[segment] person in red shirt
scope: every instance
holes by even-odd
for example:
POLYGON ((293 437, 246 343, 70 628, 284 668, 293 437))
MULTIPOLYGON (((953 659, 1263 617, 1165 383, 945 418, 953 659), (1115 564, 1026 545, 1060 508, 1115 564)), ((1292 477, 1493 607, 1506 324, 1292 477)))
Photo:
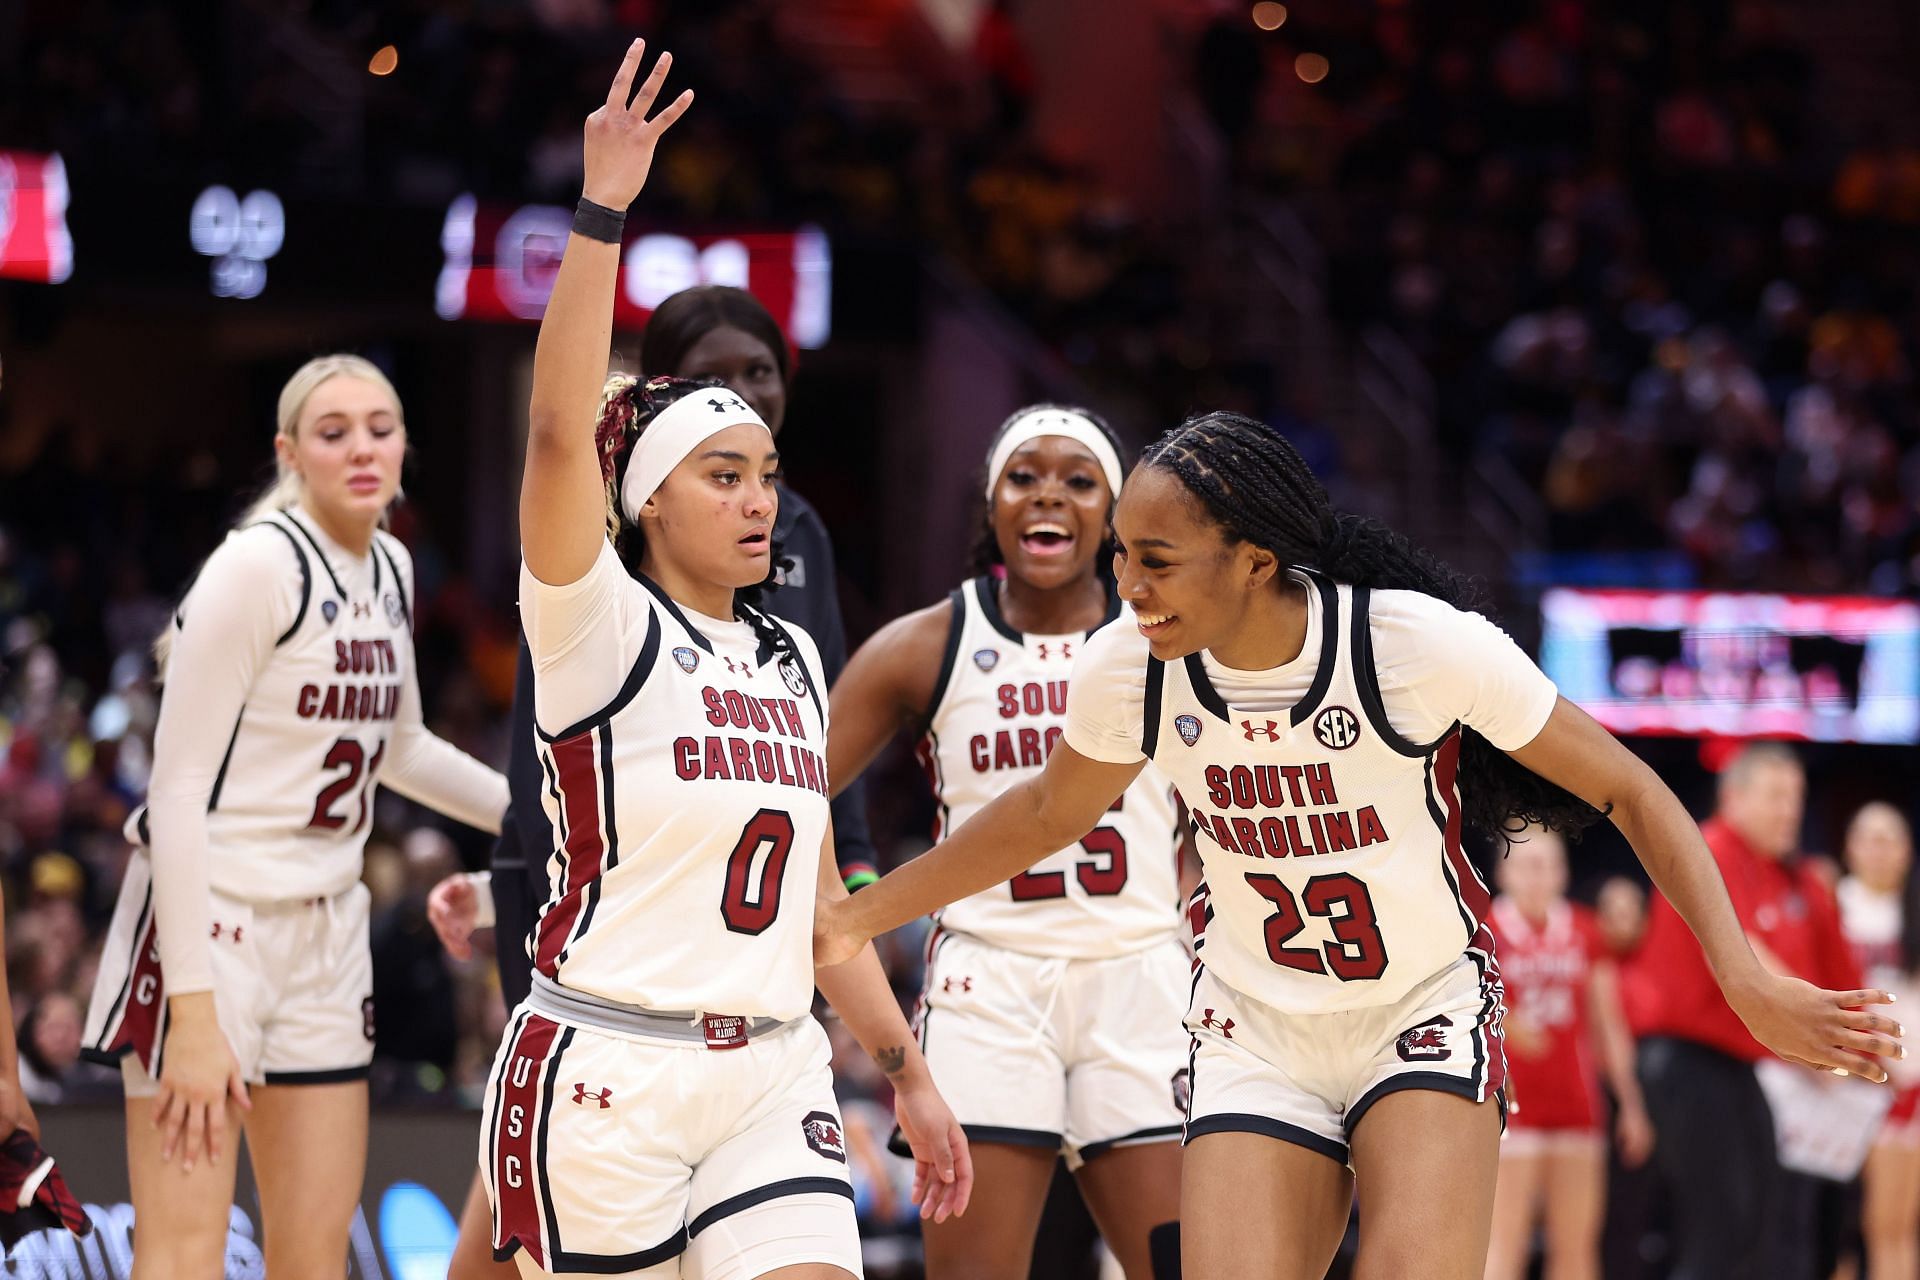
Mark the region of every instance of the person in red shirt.
POLYGON ((1617 1133, 1624 1163, 1637 1167, 1651 1151, 1653 1135, 1634 1070, 1633 1047, 1619 999, 1616 968, 1590 909, 1567 900, 1568 871, 1565 845, 1559 834, 1534 827, 1515 843, 1496 869, 1501 893, 1491 908, 1508 1009, 1504 1019, 1511 1111, 1499 1162, 1486 1280, 1519 1280, 1526 1272, 1535 1223, 1544 1218, 1546 1274, 1556 1280, 1597 1280, 1607 1172, 1605 1109, 1599 1087, 1602 1068, 1618 1103, 1617 1133))
MULTIPOLYGON (((1670 902, 1654 894, 1646 937, 1627 967, 1629 1017, 1639 1045, 1639 1074, 1658 1140, 1653 1159, 1672 1206, 1674 1279, 1814 1274, 1801 1202, 1805 1192, 1778 1165, 1771 1112, 1751 1067, 1767 1054, 1729 1007, 1696 940, 1670 902)), ((1864 984, 1826 883, 1797 857, 1807 780, 1796 754, 1778 743, 1754 743, 1737 754, 1719 780, 1717 809, 1701 830, 1754 950, 1768 967, 1843 992, 1864 984)))

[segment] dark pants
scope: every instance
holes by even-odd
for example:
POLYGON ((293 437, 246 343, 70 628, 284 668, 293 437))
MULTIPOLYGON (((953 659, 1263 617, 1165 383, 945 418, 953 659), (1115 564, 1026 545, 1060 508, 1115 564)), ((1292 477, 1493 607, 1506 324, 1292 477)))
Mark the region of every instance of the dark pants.
POLYGON ((1750 1065, 1699 1044, 1656 1036, 1639 1044, 1639 1076, 1657 1136, 1653 1161, 1670 1206, 1672 1223, 1671 1280, 1763 1280, 1806 1274, 1790 1258, 1800 1250, 1790 1246, 1782 1256, 1781 1183, 1771 1112, 1750 1065))

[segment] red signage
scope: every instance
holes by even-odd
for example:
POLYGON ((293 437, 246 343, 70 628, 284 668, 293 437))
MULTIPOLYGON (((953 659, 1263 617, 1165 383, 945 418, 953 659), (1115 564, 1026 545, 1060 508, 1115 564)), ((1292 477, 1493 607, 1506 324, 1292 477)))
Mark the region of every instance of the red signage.
MULTIPOLYGON (((702 283, 731 285, 751 291, 780 323, 796 346, 809 349, 824 345, 830 333, 831 255, 827 237, 819 228, 722 234, 684 234, 628 226, 613 319, 618 328, 640 328, 662 299, 702 283)), ((554 205, 491 206, 463 194, 451 203, 442 228, 443 265, 437 285, 436 310, 443 318, 536 323, 544 312, 571 226, 571 210, 554 205)))
POLYGON ((59 156, 0 150, 0 276, 45 283, 61 283, 71 274, 73 263, 73 245, 65 220, 69 194, 65 167, 59 156))

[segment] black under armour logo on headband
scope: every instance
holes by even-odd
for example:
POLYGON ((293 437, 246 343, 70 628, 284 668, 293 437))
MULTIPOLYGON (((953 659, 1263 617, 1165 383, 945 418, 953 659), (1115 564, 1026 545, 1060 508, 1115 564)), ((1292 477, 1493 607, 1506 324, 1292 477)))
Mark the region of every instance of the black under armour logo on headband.
POLYGON ((730 409, 742 412, 750 412, 748 406, 736 396, 723 397, 716 396, 708 398, 708 402, 716 413, 725 413, 730 409))

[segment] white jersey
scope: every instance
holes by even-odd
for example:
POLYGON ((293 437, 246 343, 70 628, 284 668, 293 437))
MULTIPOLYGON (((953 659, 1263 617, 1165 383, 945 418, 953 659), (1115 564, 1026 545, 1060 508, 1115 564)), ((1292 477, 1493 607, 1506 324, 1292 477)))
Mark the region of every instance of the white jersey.
MULTIPOLYGON (((1141 950, 1175 937, 1181 923, 1178 878, 1179 836, 1170 786, 1156 770, 1148 768, 1081 842, 1052 854, 1007 882, 954 903, 936 914, 942 928, 970 935, 994 946, 1032 955, 1103 959, 1141 950)), ((1087 634, 1025 635, 1011 628, 999 611, 993 579, 981 576, 952 591, 948 639, 919 756, 929 772, 939 806, 936 839, 944 838, 1010 787, 1038 775, 1065 726, 1068 682, 1087 634)))
MULTIPOLYGON (((618 616, 627 678, 615 698, 598 713, 551 733, 543 715, 539 728, 545 808, 558 845, 548 861, 550 894, 532 934, 534 969, 573 991, 655 1011, 789 1019, 808 1013, 813 993, 812 926, 822 845, 829 826, 824 679, 816 647, 804 631, 780 622, 799 658, 775 658, 742 622, 696 624, 655 585, 629 577, 609 546, 582 583, 557 589, 534 584, 523 568, 523 610, 558 611, 569 592, 592 593, 618 616)), ((537 708, 559 705, 539 688, 573 674, 535 642, 537 708)), ((592 656, 582 648, 559 662, 592 656)))
MULTIPOLYGON (((301 514, 283 510, 230 534, 188 592, 175 616, 176 633, 194 613, 197 598, 218 585, 228 564, 263 556, 285 561, 285 573, 273 575, 282 596, 260 601, 259 608, 290 618, 271 655, 258 669, 231 729, 208 800, 206 819, 209 883, 216 892, 247 902, 277 902, 336 895, 359 881, 374 792, 397 720, 419 720, 413 667, 411 559, 403 545, 385 532, 376 533, 370 554, 358 558, 338 547, 301 514)), ((149 815, 144 805, 129 818, 129 837, 150 844, 149 815)), ((162 698, 182 695, 168 686, 162 698)))
POLYGON ((1557 696, 1548 680, 1490 623, 1411 592, 1382 592, 1398 651, 1410 655, 1388 686, 1403 724, 1439 722, 1434 736, 1411 742, 1395 726, 1374 661, 1376 593, 1302 574, 1310 585, 1306 646, 1294 663, 1262 676, 1299 678, 1291 705, 1277 705, 1245 690, 1244 705, 1232 705, 1218 692, 1202 653, 1168 664, 1152 658, 1130 615, 1095 636, 1080 673, 1110 706, 1076 700, 1067 741, 1095 759, 1150 757, 1173 781, 1190 812, 1207 879, 1193 906, 1201 962, 1229 987, 1286 1013, 1330 1012, 1391 1004, 1470 953, 1491 971, 1490 894, 1461 846, 1462 813, 1457 780, 1463 723, 1471 723, 1507 750, 1526 744, 1543 726, 1557 696), (1126 752, 1113 750, 1111 729, 1118 721, 1137 735, 1126 752), (1420 684, 1407 682, 1418 663, 1420 684))

